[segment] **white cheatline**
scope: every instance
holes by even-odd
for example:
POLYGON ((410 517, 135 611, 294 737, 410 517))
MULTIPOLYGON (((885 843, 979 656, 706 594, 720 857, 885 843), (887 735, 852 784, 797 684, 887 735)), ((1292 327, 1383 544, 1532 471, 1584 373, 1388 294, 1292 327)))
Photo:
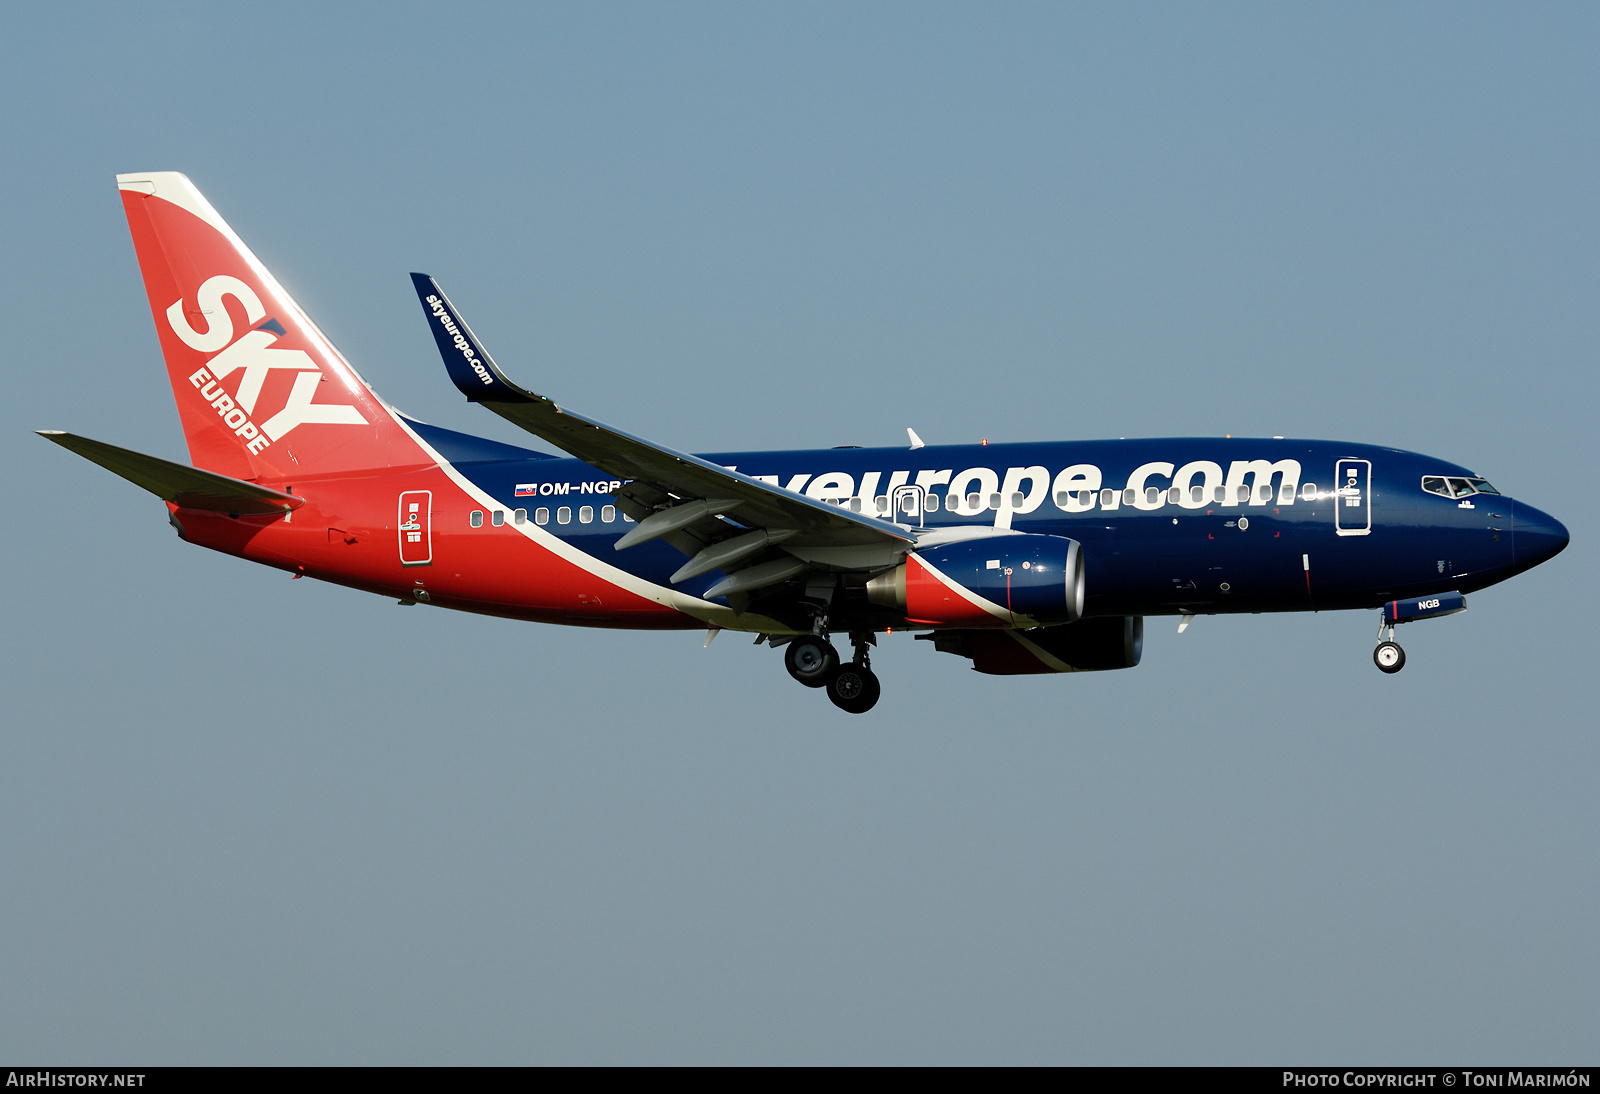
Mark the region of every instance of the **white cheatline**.
POLYGON ((1005 607, 976 594, 944 574, 936 567, 920 556, 912 555, 924 568, 946 586, 974 606, 1003 621, 1020 626, 1037 626, 1037 622, 1028 616, 1010 611, 1005 607))
POLYGON ((1058 672, 1075 672, 1079 670, 1061 660, 1040 646, 1013 630, 1006 633, 1026 649, 1031 654, 1043 663, 1058 672))
MULTIPOLYGON (((731 608, 653 583, 602 561, 543 529, 531 521, 511 527, 548 551, 599 578, 643 598, 671 608, 719 628, 777 633, 793 633, 791 628, 770 618, 752 614, 739 615, 731 608)), ((461 473, 407 424, 402 416, 384 404, 391 417, 447 475, 461 489, 479 504, 491 511, 505 506, 461 473)))

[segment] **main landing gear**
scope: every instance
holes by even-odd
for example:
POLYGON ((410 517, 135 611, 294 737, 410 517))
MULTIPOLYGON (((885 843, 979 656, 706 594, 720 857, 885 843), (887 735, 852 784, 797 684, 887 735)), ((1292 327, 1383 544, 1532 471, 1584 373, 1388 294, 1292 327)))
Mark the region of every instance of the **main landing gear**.
POLYGON ((825 687, 838 670, 839 656, 834 647, 823 637, 812 635, 797 638, 788 643, 785 654, 785 666, 792 677, 803 685, 812 688, 825 687))
POLYGON ((857 660, 840 668, 828 685, 828 696, 835 706, 848 713, 859 714, 869 711, 877 702, 881 694, 881 687, 878 679, 864 661, 857 660))
POLYGON ((1405 666, 1406 656, 1404 650, 1394 640, 1394 625, 1381 621, 1378 636, 1380 641, 1373 653, 1374 662, 1381 671, 1387 674, 1398 673, 1405 666))
POLYGON ((838 653, 825 635, 807 635, 789 641, 785 653, 785 665, 791 676, 806 687, 825 688, 831 702, 840 709, 853 714, 865 713, 875 705, 881 694, 881 685, 869 665, 869 650, 873 637, 868 631, 850 635, 856 652, 852 662, 841 665, 838 653))

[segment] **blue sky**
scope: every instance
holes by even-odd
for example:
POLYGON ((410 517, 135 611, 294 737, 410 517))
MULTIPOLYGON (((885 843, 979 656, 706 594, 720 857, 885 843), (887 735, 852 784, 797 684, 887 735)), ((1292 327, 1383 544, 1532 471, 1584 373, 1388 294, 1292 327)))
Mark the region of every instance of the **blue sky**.
POLYGON ((10 198, 0 231, 11 397, 0 403, 7 511, 0 800, 0 1058, 60 1062, 1568 1062, 1593 1056, 1600 897, 1593 654, 1597 175, 1600 20, 1591 6, 1008 5, 30 7, 9 12, 0 57, 10 198), (405 274, 435 274, 511 374, 599 419, 688 450, 900 443, 909 424, 930 442, 1276 433, 1386 444, 1464 463, 1569 524, 1573 545, 1552 564, 1473 597, 1467 614, 1406 629, 1404 674, 1373 670, 1371 612, 1150 622, 1143 666, 1130 672, 1006 681, 896 637, 876 657, 887 697, 869 719, 839 716, 743 640, 557 629, 422 610, 284 575, 181 544, 156 501, 30 434, 57 427, 177 459, 185 451, 111 176, 136 169, 187 172, 385 398, 423 420, 520 443, 515 427, 461 402, 443 375, 405 274))

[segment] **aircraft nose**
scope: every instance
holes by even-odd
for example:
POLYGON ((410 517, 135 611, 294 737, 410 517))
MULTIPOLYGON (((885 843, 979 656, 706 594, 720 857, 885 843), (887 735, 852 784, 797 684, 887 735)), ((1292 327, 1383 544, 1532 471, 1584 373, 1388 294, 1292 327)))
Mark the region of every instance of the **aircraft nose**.
POLYGON ((1553 517, 1537 509, 1519 502, 1516 511, 1514 550, 1518 568, 1531 568, 1557 555, 1568 545, 1570 537, 1564 525, 1553 517))

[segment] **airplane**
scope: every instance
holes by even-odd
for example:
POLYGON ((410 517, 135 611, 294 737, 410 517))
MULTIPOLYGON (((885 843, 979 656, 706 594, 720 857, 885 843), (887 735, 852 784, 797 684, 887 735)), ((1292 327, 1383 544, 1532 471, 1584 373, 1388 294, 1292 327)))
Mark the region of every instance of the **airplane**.
POLYGON ((1140 664, 1146 616, 1178 617, 1180 631, 1204 614, 1379 609, 1377 668, 1395 674, 1406 664, 1395 626, 1465 611, 1466 596, 1549 560, 1569 543, 1564 525, 1460 465, 1398 449, 1332 441, 1224 437, 927 446, 908 428, 908 447, 685 454, 600 423, 510 381, 433 278, 413 273, 413 285, 450 379, 464 396, 567 454, 561 457, 429 425, 385 404, 184 175, 159 171, 116 176, 192 463, 192 467, 56 430, 40 434, 162 498, 182 540, 293 573, 420 604, 545 623, 631 629, 739 631, 782 651, 787 672, 849 714, 870 711, 882 692, 870 660, 878 635, 904 631, 992 676, 1127 669, 1140 664), (832 636, 846 635, 853 657, 843 662, 832 636))

